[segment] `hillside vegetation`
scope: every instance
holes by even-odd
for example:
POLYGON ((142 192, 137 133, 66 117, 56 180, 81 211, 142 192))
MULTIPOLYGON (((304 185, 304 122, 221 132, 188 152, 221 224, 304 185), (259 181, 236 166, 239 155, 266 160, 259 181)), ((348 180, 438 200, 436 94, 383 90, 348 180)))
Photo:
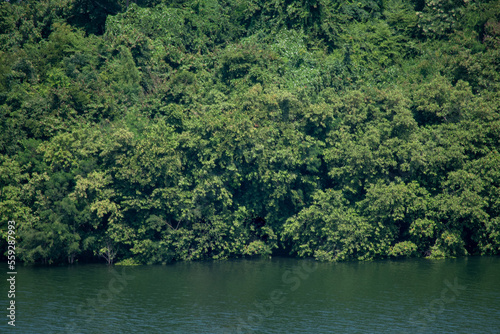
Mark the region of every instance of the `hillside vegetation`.
POLYGON ((13 0, 0 3, 0 221, 2 250, 7 248, 7 221, 17 221, 16 258, 27 263, 68 263, 97 260, 133 264, 252 256, 287 255, 333 261, 422 256, 433 258, 500 253, 500 2, 483 0, 270 0, 118 0, 13 0))

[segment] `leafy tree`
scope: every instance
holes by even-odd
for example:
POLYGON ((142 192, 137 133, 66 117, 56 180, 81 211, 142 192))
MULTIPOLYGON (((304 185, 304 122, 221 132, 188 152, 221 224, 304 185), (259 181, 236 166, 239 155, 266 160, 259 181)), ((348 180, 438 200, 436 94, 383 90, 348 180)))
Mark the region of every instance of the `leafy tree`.
POLYGON ((340 191, 334 191, 328 189, 324 191, 319 191, 314 194, 312 204, 287 220, 284 226, 283 238, 290 239, 292 251, 299 256, 313 256, 319 260, 337 261, 342 260, 368 260, 381 255, 387 251, 389 241, 385 237, 379 238, 381 225, 372 225, 359 215, 350 207, 340 191))

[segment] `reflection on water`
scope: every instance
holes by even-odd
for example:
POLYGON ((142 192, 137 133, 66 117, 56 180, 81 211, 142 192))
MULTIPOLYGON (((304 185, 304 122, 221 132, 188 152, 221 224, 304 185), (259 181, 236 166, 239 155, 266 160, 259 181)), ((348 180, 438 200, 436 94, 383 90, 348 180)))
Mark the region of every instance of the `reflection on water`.
MULTIPOLYGON (((318 263, 313 261, 278 258, 270 260, 237 260, 221 262, 180 263, 164 266, 108 267, 101 265, 79 265, 68 267, 22 267, 18 269, 16 303, 16 330, 22 333, 299 333, 496 333, 500 327, 500 257, 472 257, 437 261, 418 259, 400 261, 382 261, 363 263, 318 263)), ((4 320, 0 325, 0 331, 11 330, 4 320)), ((5 280, 2 284, 3 291, 8 291, 5 280)))

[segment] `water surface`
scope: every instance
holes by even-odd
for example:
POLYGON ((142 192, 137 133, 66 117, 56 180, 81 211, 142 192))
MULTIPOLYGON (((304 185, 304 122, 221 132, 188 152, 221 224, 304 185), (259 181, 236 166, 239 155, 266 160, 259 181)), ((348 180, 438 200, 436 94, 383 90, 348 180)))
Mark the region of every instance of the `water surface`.
MULTIPOLYGON (((317 263, 313 261, 283 258, 210 262, 179 263, 165 266, 109 267, 102 265, 77 265, 66 267, 18 267, 16 287, 16 329, 9 327, 5 316, 0 326, 0 332, 39 333, 476 333, 500 333, 500 257, 470 257, 435 261, 420 259, 350 263, 317 263)), ((2 280, 2 291, 8 291, 6 281, 2 280)), ((7 296, 2 304, 7 307, 7 296)))

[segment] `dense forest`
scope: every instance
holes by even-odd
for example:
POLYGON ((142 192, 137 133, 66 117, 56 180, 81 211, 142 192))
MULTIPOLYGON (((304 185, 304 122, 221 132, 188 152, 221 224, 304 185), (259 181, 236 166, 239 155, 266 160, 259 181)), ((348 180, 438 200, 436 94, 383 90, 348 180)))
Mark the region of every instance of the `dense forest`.
POLYGON ((0 208, 1 250, 7 249, 7 221, 16 220, 16 256, 20 262, 50 264, 95 261, 154 264, 174 261, 279 255, 314 258, 324 261, 361 260, 420 256, 432 258, 500 254, 500 2, 484 0, 129 0, 13 0, 0 3, 0 208))

